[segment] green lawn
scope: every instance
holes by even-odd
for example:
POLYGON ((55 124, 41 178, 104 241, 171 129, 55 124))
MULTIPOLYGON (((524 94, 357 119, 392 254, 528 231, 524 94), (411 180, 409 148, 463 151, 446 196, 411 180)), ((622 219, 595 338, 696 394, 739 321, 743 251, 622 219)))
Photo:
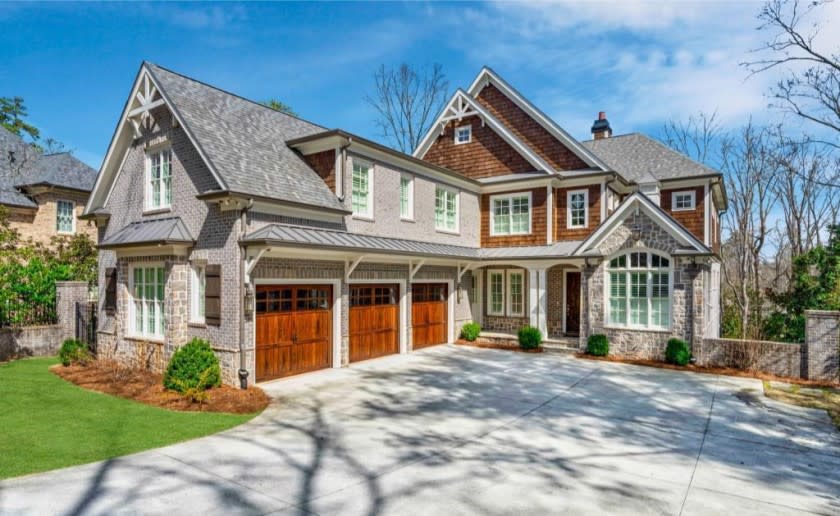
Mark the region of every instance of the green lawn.
POLYGON ((52 374, 47 368, 58 361, 53 358, 33 358, 0 365, 0 479, 101 460, 153 448, 218 432, 238 425, 254 417, 250 415, 175 412, 100 393, 85 390, 52 374))

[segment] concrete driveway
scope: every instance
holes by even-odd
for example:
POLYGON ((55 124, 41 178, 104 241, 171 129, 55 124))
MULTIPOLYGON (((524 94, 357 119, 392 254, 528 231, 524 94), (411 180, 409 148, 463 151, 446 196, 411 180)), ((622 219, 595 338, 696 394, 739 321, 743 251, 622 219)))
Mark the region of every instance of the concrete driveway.
POLYGON ((757 381, 589 361, 548 354, 536 355, 442 345, 406 356, 397 356, 264 385, 277 401, 256 420, 225 433, 118 459, 0 482, 0 512, 6 514, 215 514, 219 513, 336 514, 529 514, 584 513, 745 514, 840 513, 840 436, 823 412, 792 407, 764 399, 757 381))

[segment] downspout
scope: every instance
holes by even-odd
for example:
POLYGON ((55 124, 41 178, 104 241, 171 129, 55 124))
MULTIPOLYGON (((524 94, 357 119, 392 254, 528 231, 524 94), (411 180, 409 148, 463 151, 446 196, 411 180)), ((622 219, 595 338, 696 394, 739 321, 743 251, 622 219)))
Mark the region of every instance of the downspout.
POLYGON ((352 137, 346 137, 346 144, 339 147, 340 159, 341 163, 340 164, 339 178, 340 182, 340 195, 337 191, 339 201, 343 203, 345 199, 345 195, 346 189, 345 185, 346 171, 347 150, 353 143, 352 137))
MULTIPOLYGON (((249 374, 247 368, 245 325, 245 297, 246 293, 245 274, 247 251, 247 246, 240 247, 241 257, 239 292, 240 307, 239 330, 239 339, 240 365, 238 372, 241 389, 247 389, 248 385, 248 378, 249 374)), ((253 207, 253 199, 249 199, 247 205, 240 210, 239 239, 240 243, 244 238, 247 230, 247 212, 253 207)))

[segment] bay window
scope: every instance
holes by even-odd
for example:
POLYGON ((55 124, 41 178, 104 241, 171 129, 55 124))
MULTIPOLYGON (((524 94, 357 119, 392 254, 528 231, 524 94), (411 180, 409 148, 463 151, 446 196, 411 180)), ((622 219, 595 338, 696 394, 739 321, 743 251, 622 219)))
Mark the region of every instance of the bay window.
POLYGON ((458 232, 458 195, 456 191, 444 187, 436 186, 435 209, 435 229, 451 232, 458 232))
POLYGON ((130 335, 137 337, 160 339, 164 338, 164 304, 165 268, 161 265, 138 264, 131 267, 130 278, 130 289, 129 319, 130 335))
POLYGON ((147 157, 146 210, 153 210, 170 208, 172 199, 171 186, 172 177, 171 170, 171 152, 169 148, 148 152, 147 157))
POLYGON ((653 252, 644 252, 627 252, 612 258, 608 264, 607 271, 608 292, 607 321, 612 326, 616 326, 661 329, 667 329, 670 325, 670 259, 653 252))
POLYGON ((491 199, 491 210, 490 214, 491 220, 491 236, 529 234, 531 231, 531 196, 530 192, 517 194, 493 196, 491 199))

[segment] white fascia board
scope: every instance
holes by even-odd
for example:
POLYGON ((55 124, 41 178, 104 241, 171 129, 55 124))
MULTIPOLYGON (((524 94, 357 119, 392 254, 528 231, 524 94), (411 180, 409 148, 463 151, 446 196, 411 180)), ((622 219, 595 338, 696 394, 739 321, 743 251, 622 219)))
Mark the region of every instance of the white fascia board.
POLYGON ((508 182, 496 184, 485 185, 481 185, 480 192, 484 194, 506 192, 512 192, 529 189, 540 188, 552 185, 552 178, 549 176, 543 178, 532 179, 527 181, 515 182, 508 182))
POLYGON ((605 170, 609 170, 608 166, 583 146, 575 139, 518 92, 490 68, 485 65, 471 85, 467 93, 475 98, 487 83, 491 83, 499 89, 521 109, 528 114, 557 139, 572 150, 577 156, 588 164, 605 170))

